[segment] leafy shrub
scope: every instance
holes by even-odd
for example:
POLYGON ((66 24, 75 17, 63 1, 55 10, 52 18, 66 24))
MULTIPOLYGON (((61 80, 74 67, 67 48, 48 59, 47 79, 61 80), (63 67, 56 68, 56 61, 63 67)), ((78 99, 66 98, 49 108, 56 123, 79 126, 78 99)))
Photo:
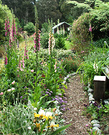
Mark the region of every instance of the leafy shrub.
POLYGON ((65 39, 61 36, 63 35, 58 35, 58 37, 56 39, 55 48, 57 49, 61 49, 59 48, 65 49, 65 39))
POLYGON ((98 2, 97 0, 95 4, 96 8, 94 9, 92 9, 90 13, 92 17, 91 20, 92 25, 93 29, 94 39, 95 40, 106 37, 107 36, 109 36, 109 15, 108 17, 109 13, 109 9, 108 11, 109 7, 109 3, 107 2, 103 2, 100 0, 98 0, 98 2))
POLYGON ((49 24, 46 22, 42 24, 41 32, 44 33, 48 32, 49 28, 49 24))
POLYGON ((62 62, 62 64, 65 69, 67 73, 72 72, 76 72, 76 71, 78 68, 80 64, 80 62, 79 57, 78 59, 75 55, 74 57, 69 56, 69 57, 61 60, 62 62))
POLYGON ((42 48, 48 48, 49 35, 48 33, 45 33, 41 35, 41 41, 40 41, 42 48))
POLYGON ((108 22, 109 18, 108 20, 109 9, 108 11, 109 6, 108 2, 106 3, 102 2, 101 0, 97 0, 95 3, 95 7, 94 9, 90 9, 90 12, 89 13, 85 13, 81 15, 78 19, 73 22, 72 28, 70 36, 72 41, 74 45, 72 48, 74 47, 78 52, 79 50, 79 52, 84 50, 84 51, 88 49, 89 46, 90 48, 90 42, 93 38, 94 41, 101 39, 99 38, 104 38, 108 36, 109 36, 109 24, 108 22), (89 30, 89 25, 91 25, 92 31, 91 36, 89 30))
POLYGON ((72 41, 74 46, 73 46, 77 52, 80 52, 84 50, 85 52, 86 48, 87 50, 91 39, 90 37, 89 26, 90 13, 89 15, 89 13, 85 13, 78 18, 78 19, 73 22, 72 29, 70 35, 70 37, 72 41))
POLYGON ((105 62, 108 56, 108 51, 105 49, 95 49, 94 52, 90 52, 89 55, 84 57, 84 61, 85 60, 78 69, 79 72, 80 70, 80 74, 81 78, 85 85, 88 85, 86 84, 90 83, 90 87, 94 88, 93 87, 93 80, 95 75, 102 75, 103 73, 102 68, 105 64, 105 62))
POLYGON ((24 26, 24 30, 28 32, 28 35, 32 35, 35 31, 35 27, 33 23, 31 22, 30 22, 24 26))

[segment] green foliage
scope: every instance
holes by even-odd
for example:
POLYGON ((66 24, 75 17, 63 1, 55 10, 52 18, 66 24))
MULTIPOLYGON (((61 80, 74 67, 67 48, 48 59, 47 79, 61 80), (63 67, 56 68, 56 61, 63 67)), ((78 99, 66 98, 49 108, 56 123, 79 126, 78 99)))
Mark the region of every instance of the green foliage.
POLYGON ((39 18, 39 24, 40 26, 44 23, 48 21, 49 18, 51 20, 52 18, 54 23, 55 21, 56 23, 57 19, 60 19, 62 15, 59 9, 59 5, 58 5, 57 1, 51 0, 39 0, 41 1, 37 1, 37 6, 39 18))
POLYGON ((7 55, 8 59, 8 62, 6 66, 5 65, 6 69, 6 73, 9 79, 10 77, 14 79, 16 78, 18 63, 18 61, 17 50, 16 53, 14 49, 10 49, 10 50, 7 55))
POLYGON ((101 103, 99 104, 96 102, 93 103, 88 106, 86 106, 86 115, 88 115, 92 118, 90 119, 99 119, 103 116, 104 108, 104 107, 101 103))
POLYGON ((79 58, 75 56, 73 57, 69 56, 69 57, 64 58, 63 57, 61 61, 63 66, 65 69, 67 73, 72 72, 76 72, 76 71, 78 68, 80 64, 80 59, 79 58))
POLYGON ((109 18, 108 13, 109 15, 109 9, 108 11, 109 7, 109 2, 107 2, 105 3, 99 0, 97 0, 95 4, 95 8, 93 11, 92 9, 90 13, 92 17, 91 20, 92 26, 93 28, 94 40, 101 38, 105 38, 103 37, 108 36, 109 32, 109 18))
POLYGON ((19 20, 22 21, 21 25, 23 29, 24 24, 28 23, 29 22, 34 22, 34 5, 32 0, 25 1, 19 0, 11 1, 13 0, 7 0, 9 1, 5 0, 2 0, 2 2, 3 4, 8 6, 10 10, 11 9, 12 9, 16 17, 18 17, 19 20))
POLYGON ((73 22, 72 29, 70 35, 70 37, 74 46, 71 47, 74 48, 77 52, 86 51, 88 50, 86 49, 88 49, 91 38, 90 36, 89 27, 90 14, 89 13, 85 13, 78 18, 78 19, 73 22))
MULTIPOLYGON (((75 1, 68 1, 68 4, 73 4, 74 6, 74 8, 81 9, 81 5, 83 7, 82 11, 84 11, 80 13, 87 12, 87 11, 90 13, 85 13, 80 16, 77 20, 73 22, 73 26, 71 31, 72 35, 72 39, 74 44, 81 44, 76 46, 78 46, 78 48, 82 48, 83 44, 85 46, 89 45, 88 41, 89 41, 93 38, 94 41, 99 40, 97 39, 108 37, 109 33, 109 25, 108 27, 109 21, 108 23, 109 18, 108 15, 109 2, 103 2, 100 0, 96 0, 95 2, 93 1, 87 1, 83 4, 84 3, 79 3, 75 1), (92 31, 92 37, 90 37, 89 36, 89 31, 88 33, 89 26, 91 23, 92 31), (88 10, 86 11, 85 12, 85 7, 88 10), (92 7, 90 6, 95 5, 92 7), (80 22, 80 26, 79 24, 80 22)), ((76 48, 77 50, 77 47, 76 48)))
POLYGON ((66 40, 65 41, 65 48, 68 49, 66 50, 71 49, 71 44, 72 44, 68 39, 66 40))
POLYGON ((27 106, 22 105, 21 103, 19 104, 15 103, 14 106, 8 105, 2 112, 1 114, 0 112, 0 133, 3 134, 22 134, 22 133, 27 135, 34 134, 33 130, 34 126, 33 125, 33 121, 32 121, 34 117, 33 112, 34 114, 34 110, 33 107, 29 105, 27 106), (30 127, 31 129, 28 128, 30 127))
POLYGON ((4 26, 5 22, 5 19, 7 19, 7 16, 11 22, 12 16, 11 10, 9 10, 9 9, 6 5, 2 5, 0 2, 0 45, 3 44, 3 43, 5 39, 5 24, 4 26))
POLYGON ((88 4, 80 3, 76 1, 68 1, 67 4, 72 4, 73 6, 77 6, 75 7, 79 9, 82 8, 83 11, 84 9, 84 13, 85 12, 91 9, 91 8, 88 4))
POLYGON ((41 32, 44 33, 48 32, 49 28, 49 24, 46 22, 42 24, 41 32))
POLYGON ((43 48, 48 48, 49 35, 48 33, 45 33, 41 35, 41 41, 40 41, 42 49, 43 48))
POLYGON ((58 37, 56 39, 55 48, 57 49, 61 49, 59 48, 65 49, 65 38, 64 40, 63 35, 58 35, 58 37))
POLYGON ((108 12, 109 6, 109 2, 106 3, 99 1, 96 5, 95 9, 91 12, 92 16, 93 14, 94 16, 98 22, 101 22, 100 26, 100 28, 101 26, 100 31, 107 31, 109 28, 108 19, 109 21, 109 15, 108 17, 109 11, 108 12))
POLYGON ((32 22, 28 22, 24 27, 24 30, 27 31, 29 36, 32 35, 35 31, 35 27, 33 23, 32 22))
POLYGON ((105 64, 105 62, 108 56, 108 49, 99 49, 95 48, 94 52, 90 52, 88 56, 85 56, 84 59, 85 60, 78 69, 78 70, 80 73, 81 78, 85 85, 88 85, 86 84, 90 83, 90 87, 94 88, 93 87, 93 80, 95 75, 102 75, 103 73, 102 68, 105 64))
POLYGON ((69 125, 66 125, 58 129, 51 134, 49 135, 58 135, 56 134, 64 130, 70 126, 71 126, 71 124, 67 124, 69 125))
POLYGON ((65 15, 65 17, 69 19, 66 20, 70 21, 71 19, 74 20, 76 19, 84 13, 87 12, 89 12, 91 8, 89 5, 84 3, 84 0, 82 1, 66 1, 65 6, 63 8, 63 12, 65 15), (66 15, 64 12, 66 11, 66 15))
POLYGON ((103 48, 106 40, 107 44, 109 44, 109 38, 102 38, 94 42, 93 43, 94 46, 97 47, 103 48))

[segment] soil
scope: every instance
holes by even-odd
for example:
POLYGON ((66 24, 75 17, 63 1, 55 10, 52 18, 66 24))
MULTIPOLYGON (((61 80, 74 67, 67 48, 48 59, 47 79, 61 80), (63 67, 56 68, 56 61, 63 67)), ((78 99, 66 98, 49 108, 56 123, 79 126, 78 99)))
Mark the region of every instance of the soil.
POLYGON ((88 95, 87 97, 86 93, 83 88, 84 85, 80 82, 80 78, 79 75, 75 75, 77 76, 74 76, 69 79, 69 83, 67 83, 67 89, 65 91, 65 96, 66 96, 68 101, 67 106, 70 109, 68 110, 63 114, 63 118, 65 119, 65 125, 71 123, 71 126, 70 127, 66 129, 66 134, 69 135, 88 135, 90 134, 86 131, 90 128, 90 119, 88 119, 84 114, 83 116, 84 107, 85 109, 84 104, 88 104, 89 103, 88 100, 88 95))

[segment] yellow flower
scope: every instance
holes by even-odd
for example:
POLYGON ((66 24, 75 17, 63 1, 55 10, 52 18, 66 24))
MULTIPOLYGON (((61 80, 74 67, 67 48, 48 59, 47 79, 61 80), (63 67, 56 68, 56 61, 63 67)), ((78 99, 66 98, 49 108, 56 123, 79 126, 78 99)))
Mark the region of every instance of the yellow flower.
POLYGON ((34 114, 35 119, 36 118, 40 117, 40 115, 35 113, 34 114))
POLYGON ((42 120, 43 119, 49 120, 48 119, 48 117, 47 116, 43 116, 42 120))
POLYGON ((47 126, 50 127, 53 132, 54 128, 55 127, 59 127, 59 124, 56 124, 52 121, 50 125, 51 126, 47 126))
POLYGON ((52 121, 53 117, 51 116, 43 116, 42 120, 43 119, 47 119, 45 120, 51 119, 52 121))
POLYGON ((50 117, 48 118, 52 120, 54 118, 52 116, 48 116, 50 117))
POLYGON ((56 124, 52 121, 49 127, 53 128, 54 127, 59 127, 59 124, 56 124))

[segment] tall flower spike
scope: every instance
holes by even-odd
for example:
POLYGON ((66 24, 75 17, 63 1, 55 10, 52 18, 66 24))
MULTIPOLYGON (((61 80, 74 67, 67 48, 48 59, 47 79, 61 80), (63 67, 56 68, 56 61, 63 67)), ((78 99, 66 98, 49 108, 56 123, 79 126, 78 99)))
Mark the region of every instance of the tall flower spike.
POLYGON ((15 37, 16 35, 16 28, 15 23, 15 19, 13 19, 12 28, 12 41, 13 41, 17 38, 15 37))
POLYGON ((9 19, 8 19, 6 20, 5 21, 5 36, 7 36, 7 35, 10 31, 10 26, 9 22, 10 24, 9 19))
POLYGON ((28 52, 27 47, 26 49, 27 46, 25 44, 25 50, 24 55, 25 59, 29 59, 28 52))
POLYGON ((7 61, 7 56, 5 56, 5 65, 7 65, 8 61, 7 63, 8 59, 7 61))
POLYGON ((21 61, 19 61, 19 69, 21 69, 21 61))
POLYGON ((52 45, 51 40, 52 42, 51 37, 51 33, 49 33, 49 45, 48 43, 49 47, 48 45, 49 51, 49 56, 51 53, 51 43, 52 45))
POLYGON ((22 63, 24 69, 25 67, 24 60, 24 56, 22 59, 22 63))
POLYGON ((89 31, 92 32, 92 28, 90 24, 89 31))
POLYGON ((52 33, 52 52, 55 45, 55 39, 53 35, 52 33))
POLYGON ((55 45, 55 39, 53 35, 53 33, 52 35, 50 31, 49 36, 49 42, 48 46, 49 50, 49 55, 51 54, 51 50, 52 52, 55 45))
POLYGON ((36 32, 34 35, 34 45, 35 43, 34 48, 36 53, 36 48, 39 52, 40 48, 40 29, 38 32, 37 38, 38 36, 38 40, 37 41, 36 38, 36 32), (38 44, 37 42, 38 41, 38 44), (37 47, 37 45, 38 45, 38 46, 37 47))

